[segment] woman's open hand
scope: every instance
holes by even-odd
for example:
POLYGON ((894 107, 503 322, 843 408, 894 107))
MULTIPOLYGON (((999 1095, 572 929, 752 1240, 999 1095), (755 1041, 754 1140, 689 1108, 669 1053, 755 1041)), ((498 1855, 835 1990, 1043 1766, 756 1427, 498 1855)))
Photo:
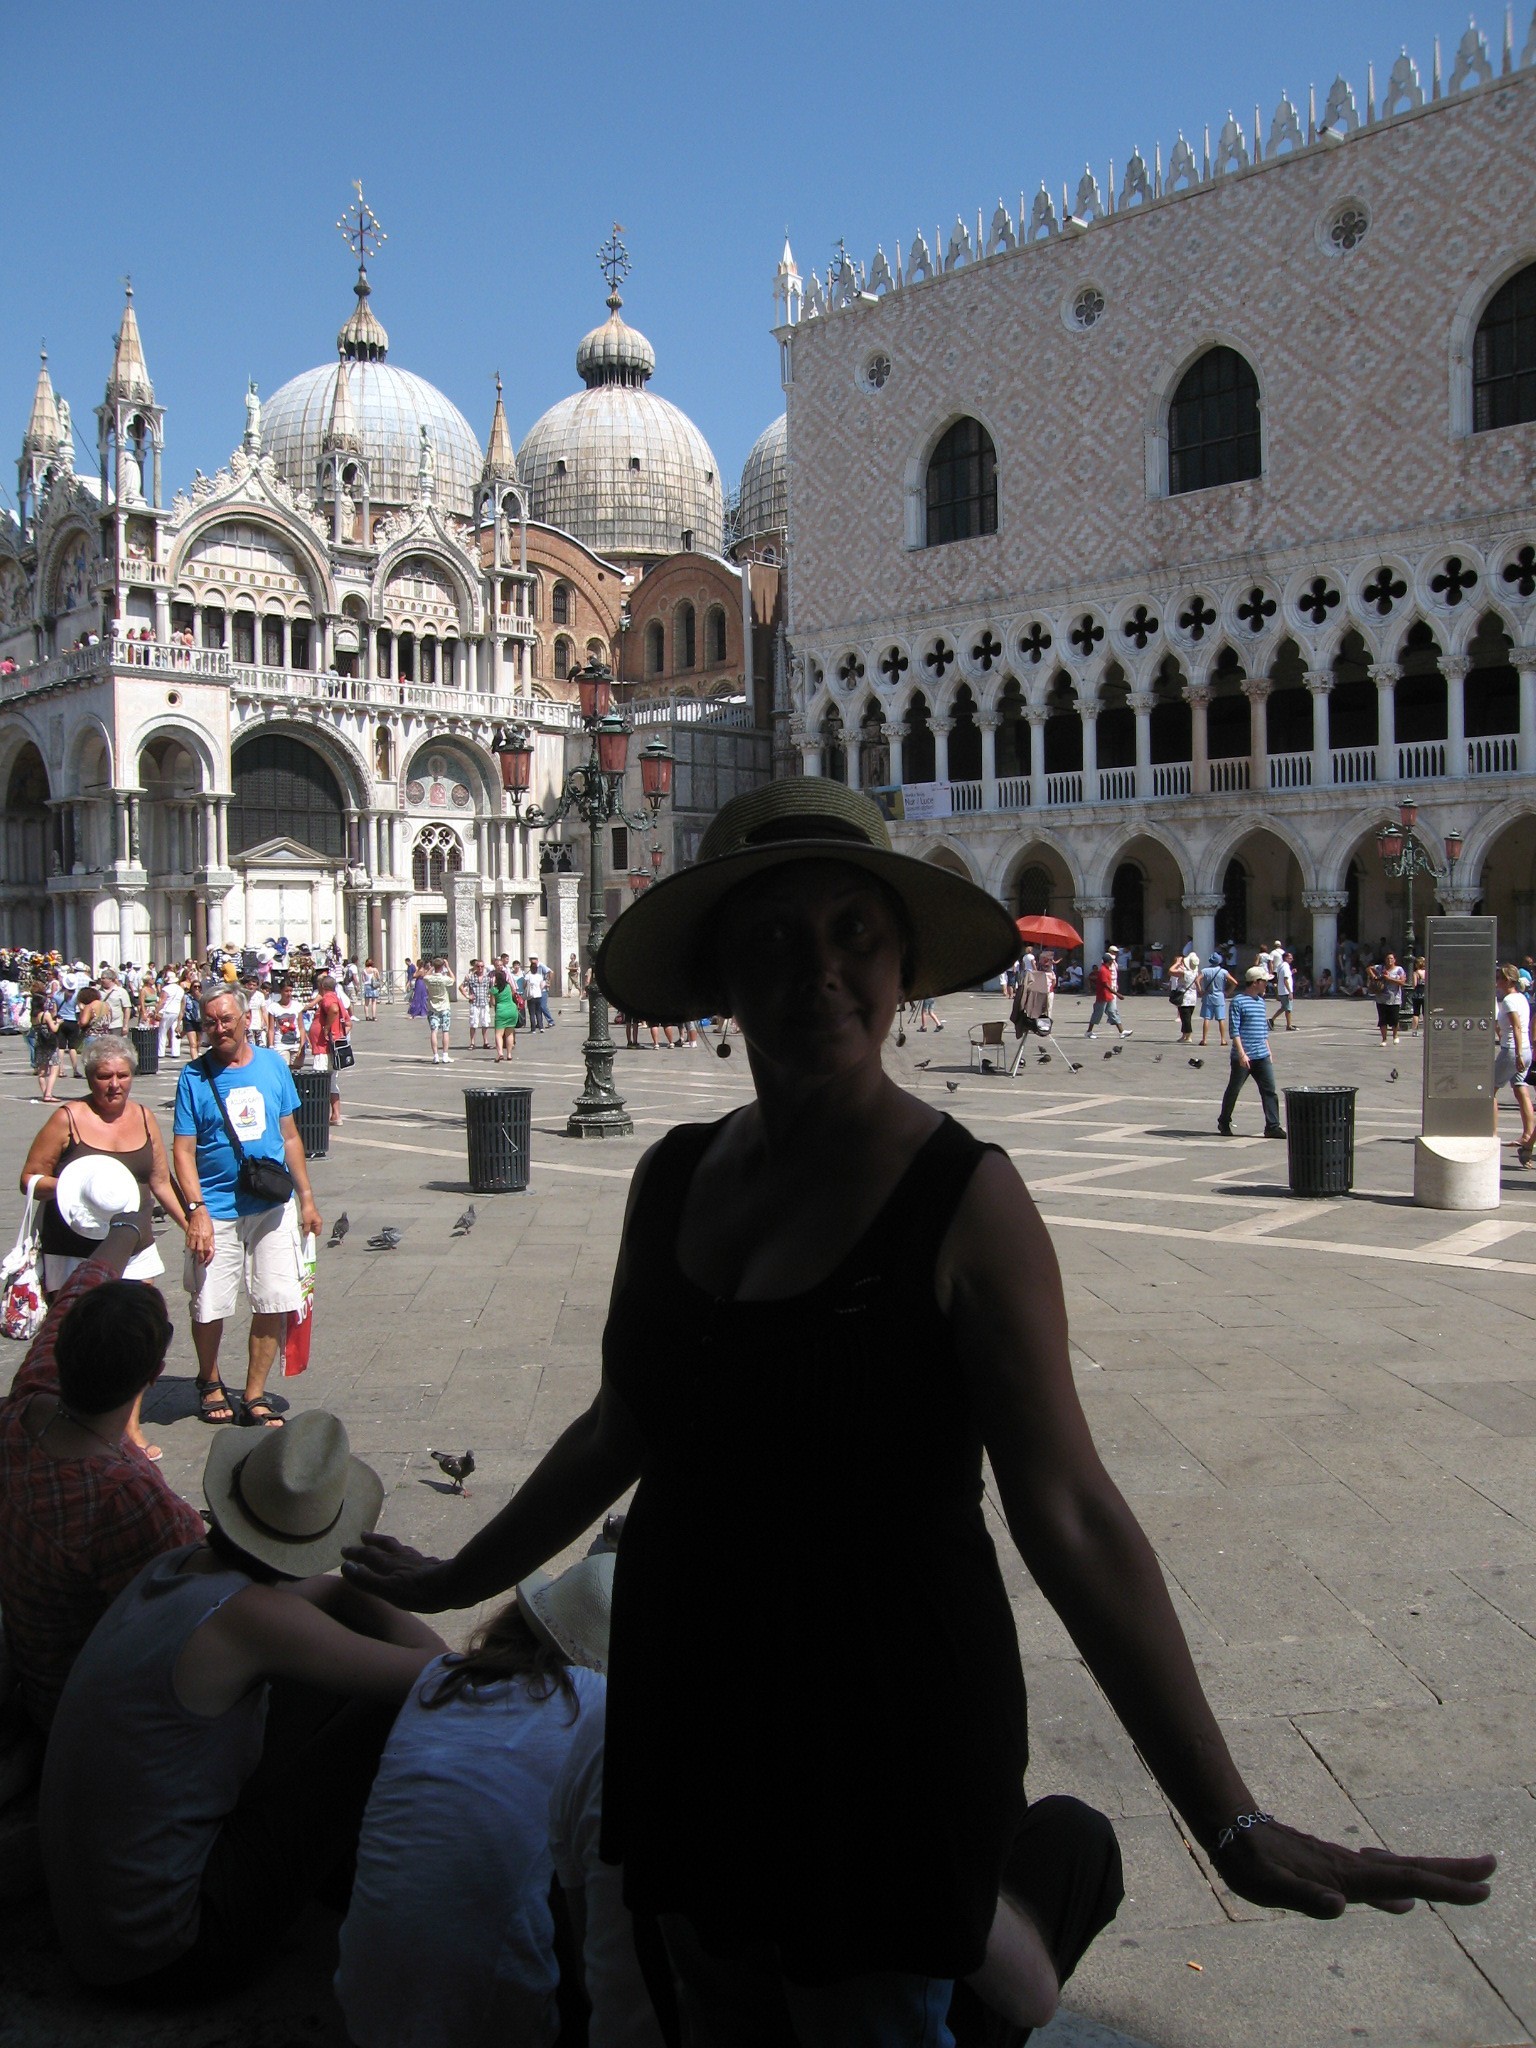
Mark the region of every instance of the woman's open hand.
POLYGON ((1275 1821, 1247 1829, 1211 1859, 1224 1882, 1236 1893, 1256 1904, 1283 1908, 1321 1919, 1338 1918, 1350 1903, 1365 1904, 1383 1912, 1407 1913, 1418 1899, 1443 1903, 1470 1904, 1486 1900, 1496 1859, 1490 1855, 1462 1858, 1412 1856, 1372 1847, 1357 1851, 1311 1836, 1275 1821))
POLYGON ((357 1544, 344 1548, 342 1574, 352 1585, 403 1609, 415 1612, 438 1612, 455 1604, 445 1585, 448 1567, 442 1560, 428 1557, 391 1536, 372 1532, 364 1534, 357 1544))

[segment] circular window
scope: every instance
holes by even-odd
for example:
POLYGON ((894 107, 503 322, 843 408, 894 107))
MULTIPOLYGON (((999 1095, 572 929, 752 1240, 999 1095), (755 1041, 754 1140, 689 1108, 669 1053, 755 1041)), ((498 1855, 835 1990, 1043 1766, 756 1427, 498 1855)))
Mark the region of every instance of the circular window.
POLYGON ((1099 322, 1105 311, 1106 302, 1104 293, 1096 286, 1085 286, 1076 293, 1071 302, 1069 317, 1070 325, 1080 331, 1087 331, 1099 322))
POLYGON ((881 351, 872 354, 865 360, 860 375, 860 382, 867 391, 876 392, 882 389, 890 377, 892 366, 889 356, 881 351))
POLYGON ((1365 238, 1370 228, 1370 215, 1363 201, 1350 200, 1339 205, 1328 215, 1323 225, 1321 240, 1326 253, 1337 255, 1352 252, 1365 238))

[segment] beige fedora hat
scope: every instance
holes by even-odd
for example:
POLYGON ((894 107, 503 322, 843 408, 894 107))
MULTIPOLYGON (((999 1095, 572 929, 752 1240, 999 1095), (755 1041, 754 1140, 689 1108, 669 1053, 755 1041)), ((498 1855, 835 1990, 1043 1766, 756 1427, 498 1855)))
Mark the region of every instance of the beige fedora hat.
POLYGON ((885 819, 872 799, 828 778, 795 777, 764 784, 726 803, 704 832, 696 864, 653 885, 616 919, 599 952, 594 973, 606 997, 628 1015, 656 1022, 678 1022, 724 1009, 725 993, 717 983, 707 941, 715 914, 733 890, 764 871, 801 861, 837 861, 869 872, 890 888, 906 908, 912 939, 912 972, 908 996, 936 996, 986 980, 1016 959, 1020 948, 1019 932, 1005 907, 962 875, 892 850, 885 819))
POLYGON ((607 1671, 612 1598, 616 1556, 612 1550, 587 1557, 555 1578, 540 1570, 516 1586, 519 1607, 534 1633, 576 1663, 603 1674, 607 1671))
POLYGON ((375 1526, 382 1505, 384 1485, 372 1468, 351 1453, 345 1425, 328 1411, 318 1410, 299 1414, 280 1429, 262 1429, 253 1445, 250 1431, 221 1430, 208 1452, 204 1475, 205 1500, 216 1526, 234 1545, 290 1577, 304 1577, 338 1568, 343 1549, 375 1526))

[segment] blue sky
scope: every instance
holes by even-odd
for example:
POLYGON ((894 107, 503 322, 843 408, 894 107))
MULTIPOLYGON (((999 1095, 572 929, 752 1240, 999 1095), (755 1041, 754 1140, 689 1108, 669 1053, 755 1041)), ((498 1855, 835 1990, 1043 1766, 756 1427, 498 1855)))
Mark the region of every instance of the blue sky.
MULTIPOLYGON (((1447 68, 1467 16, 1448 0, 1293 0, 1286 7, 1236 4, 909 4, 909 0, 783 0, 769 9, 674 0, 539 8, 473 1, 184 5, 182 0, 41 5, 12 0, 0 10, 0 77, 11 79, 12 141, 0 244, 0 503, 8 504, 43 335, 58 389, 74 406, 82 466, 89 463, 125 273, 132 273, 149 366, 168 416, 167 490, 222 461, 240 437, 247 375, 268 395, 290 376, 332 357, 335 331, 350 309, 351 262, 333 226, 359 177, 390 238, 371 270, 394 361, 443 387, 485 440, 499 367, 515 439, 575 384, 574 345, 604 314, 594 253, 617 217, 634 259, 625 312, 657 347, 656 388, 697 420, 730 480, 759 430, 779 411, 770 281, 787 225, 802 270, 821 269, 840 235, 859 257, 1019 195, 1125 158, 1261 106, 1266 127, 1282 88, 1300 105, 1342 70, 1363 96, 1369 60, 1381 85, 1401 46, 1427 71, 1439 33, 1447 68)), ((1482 18, 1496 55, 1502 10, 1482 18)))

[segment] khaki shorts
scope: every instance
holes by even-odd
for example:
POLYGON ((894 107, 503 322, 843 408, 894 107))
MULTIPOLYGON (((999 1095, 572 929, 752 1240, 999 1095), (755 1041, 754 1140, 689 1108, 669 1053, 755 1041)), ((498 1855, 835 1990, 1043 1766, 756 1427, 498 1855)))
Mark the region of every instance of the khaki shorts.
POLYGON ((188 1251, 184 1261, 184 1281, 194 1323, 222 1322, 236 1311, 242 1288, 253 1313, 295 1312, 302 1304, 301 1243, 296 1201, 291 1199, 287 1204, 235 1219, 211 1218, 215 1240, 212 1262, 203 1267, 188 1251))

